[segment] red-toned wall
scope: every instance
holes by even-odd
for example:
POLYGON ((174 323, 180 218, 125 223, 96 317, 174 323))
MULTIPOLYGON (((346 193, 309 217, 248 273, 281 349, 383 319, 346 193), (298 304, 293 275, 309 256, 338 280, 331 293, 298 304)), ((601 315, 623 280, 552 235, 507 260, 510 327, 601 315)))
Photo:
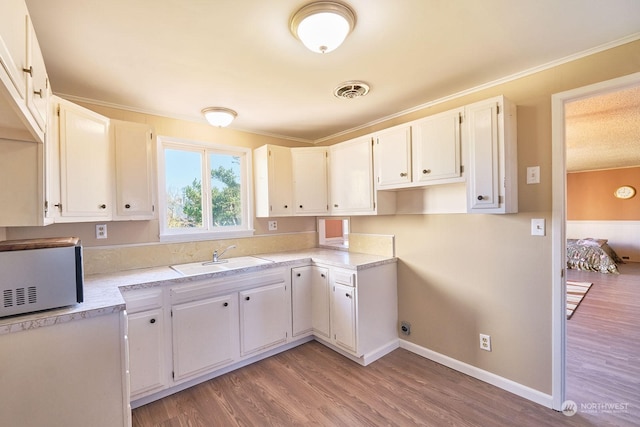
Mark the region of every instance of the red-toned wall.
POLYGON ((572 173, 567 173, 567 220, 640 220, 640 167, 572 173), (623 185, 629 185, 635 188, 638 193, 634 198, 624 200, 614 197, 614 190, 623 185))
POLYGON ((325 219, 325 238, 331 238, 342 237, 343 233, 343 224, 342 220, 335 220, 325 219))

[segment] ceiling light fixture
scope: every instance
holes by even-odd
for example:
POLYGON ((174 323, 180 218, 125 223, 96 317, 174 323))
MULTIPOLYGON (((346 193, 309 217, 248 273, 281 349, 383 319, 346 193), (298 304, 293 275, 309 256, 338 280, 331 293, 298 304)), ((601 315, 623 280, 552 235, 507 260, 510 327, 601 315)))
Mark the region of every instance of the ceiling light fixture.
POLYGON ((229 125, 235 118, 238 114, 236 112, 230 109, 221 107, 209 107, 202 110, 202 114, 204 115, 206 119, 211 125, 219 127, 225 127, 229 125))
POLYGON ((318 53, 328 53, 339 47, 355 26, 356 20, 355 12, 349 7, 341 3, 330 1, 319 1, 304 6, 293 15, 290 22, 290 29, 293 35, 299 39, 309 49, 318 53))

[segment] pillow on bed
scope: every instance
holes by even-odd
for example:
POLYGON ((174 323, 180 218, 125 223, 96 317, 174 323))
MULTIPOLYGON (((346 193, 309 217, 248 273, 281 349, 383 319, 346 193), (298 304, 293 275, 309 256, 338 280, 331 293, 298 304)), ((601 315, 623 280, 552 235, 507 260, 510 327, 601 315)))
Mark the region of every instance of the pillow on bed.
POLYGON ((577 241, 577 244, 581 245, 590 246, 595 246, 600 247, 608 242, 608 239, 602 239, 584 238, 586 239, 581 239, 577 241))

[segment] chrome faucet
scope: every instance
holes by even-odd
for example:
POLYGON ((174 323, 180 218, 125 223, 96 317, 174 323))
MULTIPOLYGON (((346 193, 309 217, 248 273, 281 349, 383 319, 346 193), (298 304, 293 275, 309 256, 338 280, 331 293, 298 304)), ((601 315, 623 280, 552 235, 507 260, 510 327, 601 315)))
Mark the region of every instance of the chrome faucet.
POLYGON ((227 250, 236 248, 236 245, 232 245, 225 248, 219 255, 217 250, 215 250, 214 249, 212 262, 215 263, 222 262, 226 262, 220 260, 221 258, 227 250))

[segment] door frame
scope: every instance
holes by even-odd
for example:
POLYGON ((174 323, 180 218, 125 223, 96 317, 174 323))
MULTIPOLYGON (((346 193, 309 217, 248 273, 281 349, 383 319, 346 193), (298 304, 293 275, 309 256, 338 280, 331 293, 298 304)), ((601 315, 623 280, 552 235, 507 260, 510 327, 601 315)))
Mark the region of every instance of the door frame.
POLYGON ((552 108, 552 398, 552 408, 561 411, 565 400, 566 382, 566 285, 565 277, 566 255, 566 152, 565 129, 565 104, 569 102, 635 86, 640 85, 640 72, 625 76, 566 91, 554 94, 551 98, 552 108))

